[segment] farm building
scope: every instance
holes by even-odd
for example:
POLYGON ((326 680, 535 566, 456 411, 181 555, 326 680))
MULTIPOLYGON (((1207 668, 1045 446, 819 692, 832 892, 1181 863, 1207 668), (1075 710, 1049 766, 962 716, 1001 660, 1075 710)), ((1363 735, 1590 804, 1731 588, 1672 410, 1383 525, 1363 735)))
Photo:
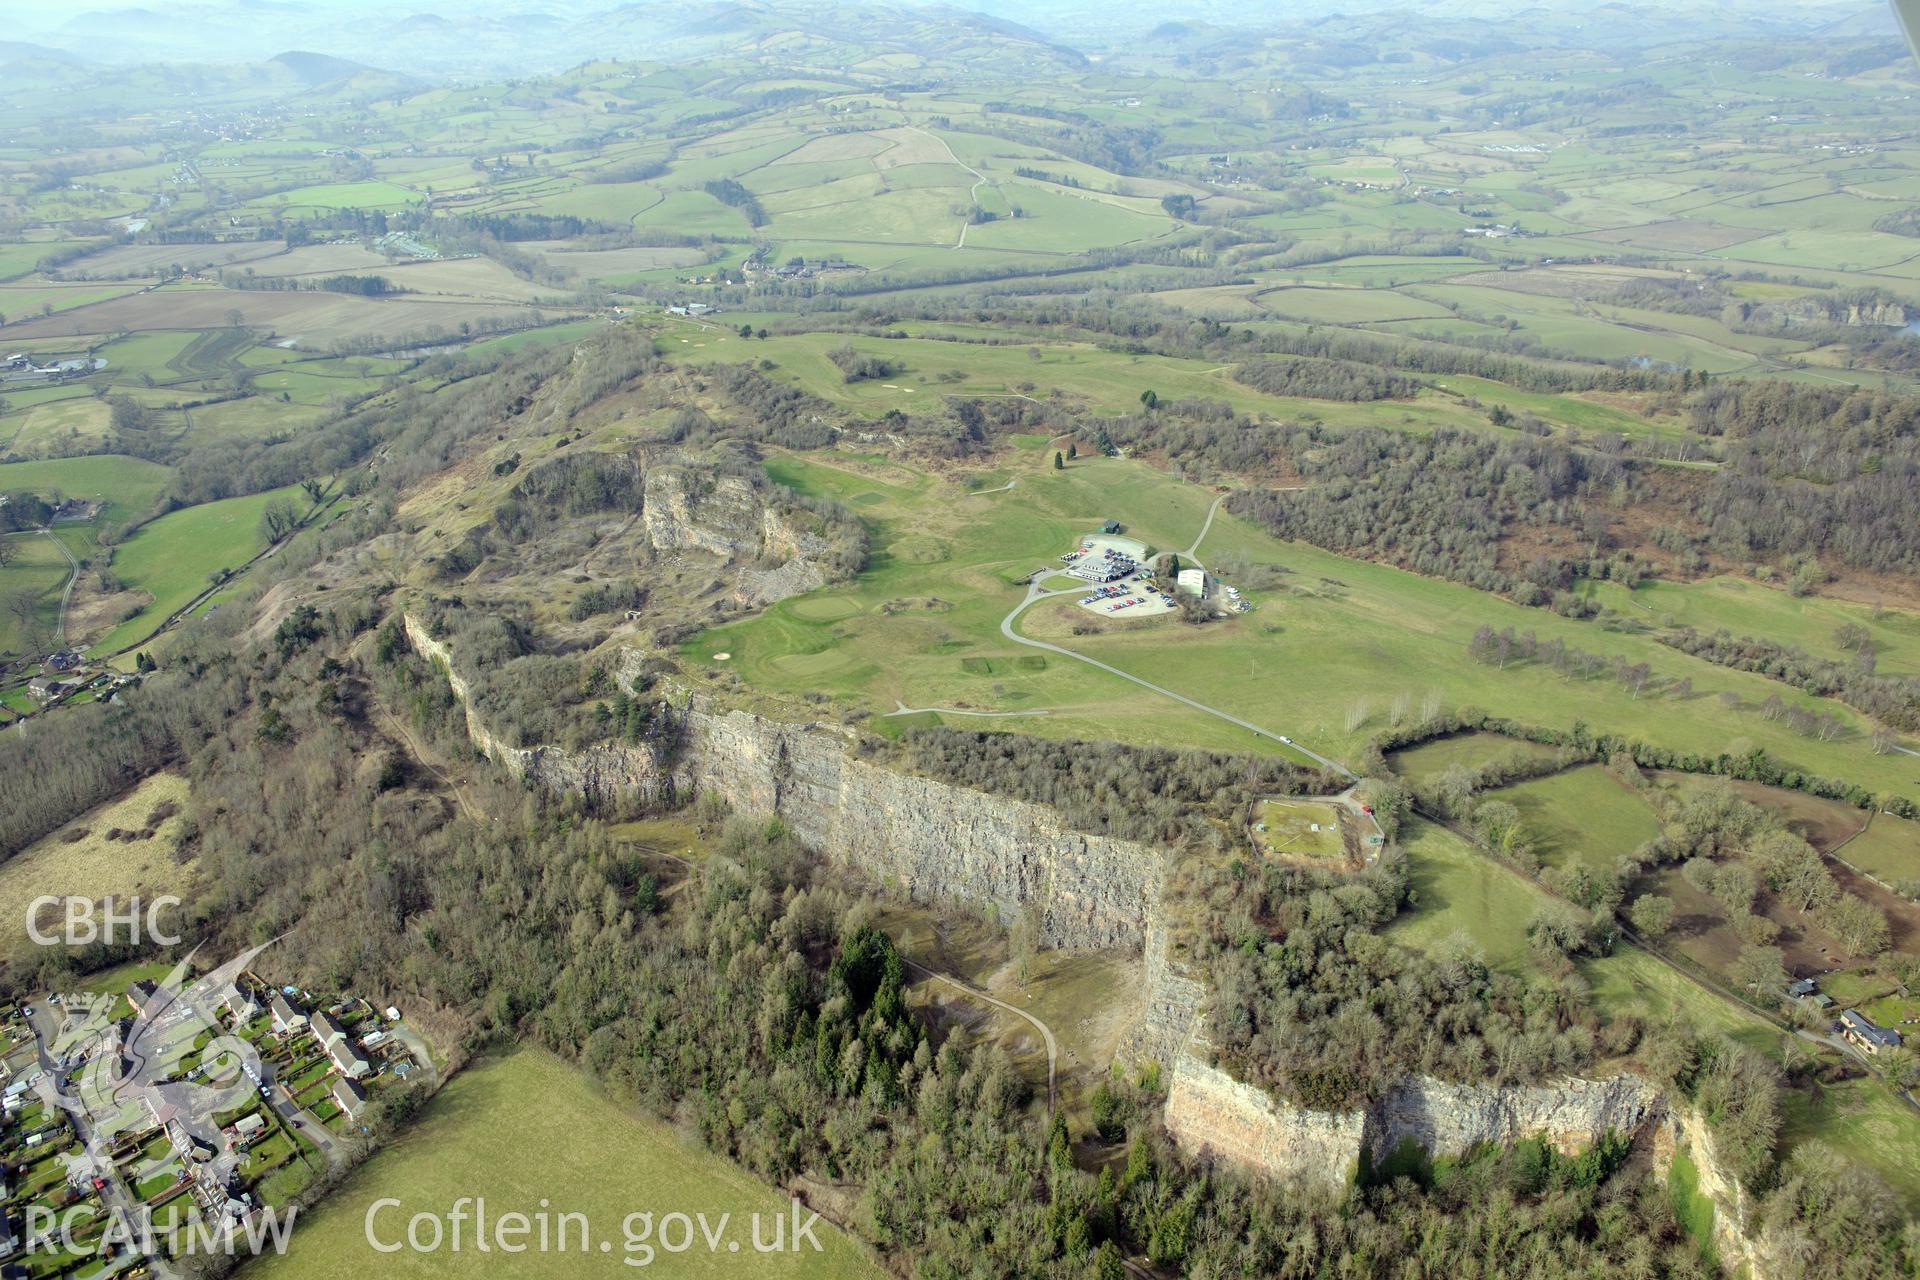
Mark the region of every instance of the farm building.
POLYGON ((54 679, 46 676, 32 678, 28 683, 28 694, 37 701, 51 702, 70 692, 76 687, 73 682, 54 679))
POLYGON ((1876 1054, 1884 1049, 1898 1048, 1903 1042, 1899 1031, 1880 1027, 1870 1019, 1854 1010, 1846 1010, 1840 1016, 1840 1029, 1847 1040, 1871 1054, 1876 1054))

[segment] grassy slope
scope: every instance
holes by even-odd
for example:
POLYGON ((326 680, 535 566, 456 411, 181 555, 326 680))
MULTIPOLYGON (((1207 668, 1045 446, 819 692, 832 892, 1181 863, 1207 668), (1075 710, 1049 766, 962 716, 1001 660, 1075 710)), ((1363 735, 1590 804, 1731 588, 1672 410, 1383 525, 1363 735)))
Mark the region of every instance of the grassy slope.
MULTIPOLYGON (((1904 758, 1876 756, 1859 728, 1830 744, 1802 738, 1753 709, 1782 687, 1759 676, 1716 668, 1643 637, 1518 606, 1469 588, 1275 539, 1223 513, 1216 519, 1200 557, 1216 565, 1224 553, 1286 570, 1280 589, 1249 592, 1255 612, 1195 629, 1170 621, 1136 623, 1100 635, 1072 636, 1073 605, 1039 605, 1020 618, 1024 634, 1044 636, 1337 756, 1355 750, 1396 696, 1437 692, 1448 706, 1474 705, 1522 720, 1567 728, 1574 720, 1681 749, 1710 752, 1761 746, 1785 762, 1885 789, 1913 789, 1904 758), (1526 630, 1694 681, 1695 696, 1680 700, 1649 692, 1636 699, 1607 677, 1567 682, 1548 669, 1524 664, 1497 671, 1466 660, 1465 644, 1480 623, 1526 630), (1347 709, 1364 698, 1374 714, 1354 732, 1345 729, 1347 709), (1722 705, 1721 691, 1738 693, 1741 707, 1722 705)), ((878 713, 907 706, 1026 710, 1053 707, 1054 715, 1020 722, 1023 731, 1242 748, 1257 738, 1052 655, 1044 672, 1007 671, 1020 650, 999 637, 999 621, 1021 596, 1006 578, 1054 558, 1087 523, 1113 516, 1157 548, 1185 549, 1200 528, 1213 495, 1139 464, 1092 458, 1055 472, 1043 443, 1008 458, 1015 490, 967 496, 952 482, 890 465, 883 483, 850 470, 845 456, 782 460, 775 476, 847 502, 872 525, 877 556, 861 578, 696 639, 685 651, 694 660, 725 650, 749 685, 794 695, 817 689, 878 713), (880 611, 889 599, 945 601, 941 610, 880 611), (985 677, 962 670, 966 658, 1006 659, 985 677), (838 601, 846 616, 831 620, 806 617, 824 601, 838 601), (912 534, 910 556, 888 550, 912 534)), ((1842 706, 1827 705, 1852 726, 1861 720, 1842 706)))
POLYGON ((695 1231, 695 1249, 678 1255, 660 1253, 646 1272, 673 1277, 876 1277, 881 1274, 854 1243, 822 1223, 815 1231, 825 1251, 758 1255, 748 1245, 751 1213, 769 1215, 762 1236, 771 1236, 771 1214, 789 1212, 787 1198, 717 1157, 687 1145, 669 1126, 612 1103, 583 1074, 550 1055, 525 1051, 470 1067, 446 1086, 416 1126, 371 1160, 298 1225, 290 1252, 253 1264, 261 1280, 328 1280, 376 1273, 384 1277, 442 1277, 508 1274, 533 1280, 622 1271, 624 1218, 634 1212, 707 1214, 710 1223, 731 1212, 730 1237, 742 1241, 740 1252, 709 1254, 695 1231), (399 1197, 402 1208, 383 1210, 375 1225, 385 1239, 405 1231, 408 1216, 421 1211, 443 1215, 462 1196, 485 1197, 489 1216, 513 1212, 586 1213, 594 1233, 593 1262, 576 1252, 524 1253, 503 1268, 501 1258, 471 1251, 377 1255, 367 1242, 364 1223, 371 1203, 382 1197, 399 1197))
POLYGON ((163 773, 150 777, 126 794, 88 812, 0 864, 0 919, 25 921, 29 902, 42 895, 130 896, 137 893, 178 892, 189 873, 172 858, 173 841, 185 820, 174 815, 149 828, 149 820, 163 803, 182 807, 187 797, 187 782, 177 774, 163 773), (135 832, 152 829, 156 834, 141 841, 108 840, 107 832, 115 828, 135 832), (62 840, 61 834, 84 828, 88 834, 77 841, 62 840))
POLYGON ((112 569, 128 589, 149 591, 155 599, 140 615, 116 626, 92 646, 92 652, 104 654, 134 643, 147 635, 169 615, 210 585, 209 574, 220 569, 237 569, 266 545, 259 523, 267 503, 282 496, 305 508, 296 485, 283 489, 181 509, 144 526, 117 548, 112 569))
POLYGON ((1601 766, 1589 765, 1504 788, 1490 794, 1513 804, 1520 812, 1525 833, 1544 862, 1561 867, 1578 861, 1597 874, 1608 875, 1620 857, 1659 834, 1659 822, 1647 804, 1601 766))

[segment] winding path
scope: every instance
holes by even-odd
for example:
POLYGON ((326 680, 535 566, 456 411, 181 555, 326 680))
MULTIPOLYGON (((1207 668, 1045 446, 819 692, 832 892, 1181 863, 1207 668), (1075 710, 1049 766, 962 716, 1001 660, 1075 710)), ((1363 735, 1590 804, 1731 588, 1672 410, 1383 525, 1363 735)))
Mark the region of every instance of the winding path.
POLYGON ((57 627, 59 648, 66 648, 67 620, 71 597, 77 584, 80 565, 68 547, 48 527, 40 530, 61 552, 70 565, 70 572, 62 594, 57 627))
POLYGON ((929 979, 946 983, 969 997, 1000 1009, 1028 1022, 1041 1034, 1047 1054, 1047 1081, 1048 1109, 1050 1114, 1056 1109, 1057 1044, 1053 1033, 1046 1023, 1029 1013, 1001 1000, 966 982, 931 969, 902 955, 902 960, 905 966, 929 979))
MULTIPOLYGON (((949 161, 956 166, 962 168, 976 179, 969 192, 969 202, 977 207, 977 194, 979 187, 988 183, 986 176, 960 160, 945 139, 917 126, 907 126, 908 130, 938 142, 946 150, 949 161)), ((965 247, 967 232, 971 224, 970 219, 963 222, 960 234, 953 248, 960 249, 965 247)))
POLYGON ((1201 529, 1191 545, 1184 554, 1184 558, 1199 563, 1196 558, 1198 550, 1209 533, 1216 514, 1230 492, 1221 492, 1210 506, 1201 529))
POLYGON ((897 701, 896 710, 883 714, 883 718, 926 713, 983 718, 1042 716, 1051 714, 1051 709, 1042 708, 1002 711, 981 711, 936 707, 914 708, 897 701))
POLYGON ((471 804, 462 786, 426 752, 404 723, 383 704, 377 694, 369 693, 368 703, 383 726, 405 746, 416 763, 440 780, 453 795, 461 811, 476 827, 488 825, 476 807, 471 804))
POLYGON ((50 525, 34 530, 24 530, 13 536, 23 536, 28 533, 38 533, 44 536, 57 547, 68 562, 70 572, 63 591, 57 622, 57 648, 64 648, 66 644, 67 616, 71 598, 77 583, 80 566, 70 549, 56 536, 50 525))
POLYGON ((1161 686, 1116 667, 1059 645, 1026 637, 1017 632, 1013 625, 1018 615, 1037 601, 1080 593, 1080 588, 1050 592, 1036 584, 1029 586, 1026 597, 1003 619, 1000 629, 1003 635, 1012 642, 1074 659, 1287 747, 1307 757, 1322 767, 1357 782, 1360 778, 1337 761, 1324 756, 1282 735, 1161 686))

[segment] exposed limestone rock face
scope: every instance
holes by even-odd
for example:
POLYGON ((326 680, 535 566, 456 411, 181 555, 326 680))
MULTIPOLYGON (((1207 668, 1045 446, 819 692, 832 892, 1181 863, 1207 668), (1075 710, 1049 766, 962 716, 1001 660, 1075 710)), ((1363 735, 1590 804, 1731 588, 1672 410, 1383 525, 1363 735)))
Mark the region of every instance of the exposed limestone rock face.
POLYGON ((1334 1188, 1346 1184, 1364 1152, 1377 1163, 1409 1140, 1433 1157, 1458 1156, 1482 1144, 1509 1145, 1524 1138, 1541 1137, 1568 1155, 1588 1147, 1611 1130, 1633 1138, 1666 1120, 1666 1103, 1659 1090, 1631 1074, 1600 1080, 1569 1079, 1552 1084, 1508 1087, 1453 1085, 1424 1076, 1406 1079, 1371 1107, 1340 1111, 1313 1110, 1284 1103, 1187 1053, 1176 1059, 1167 1102, 1167 1129, 1183 1150, 1211 1152, 1271 1175, 1334 1188))
MULTIPOLYGON (((1006 920, 1025 906, 1035 912, 1045 944, 1060 948, 1139 948, 1143 953, 1142 1009, 1122 1056, 1171 1064, 1164 1124, 1178 1146, 1191 1153, 1207 1152, 1241 1167, 1337 1192, 1350 1181, 1363 1155, 1381 1161, 1408 1139, 1434 1156, 1457 1156, 1476 1146, 1540 1137, 1567 1153, 1586 1148, 1610 1130, 1632 1137, 1650 1136, 1660 1169, 1683 1149, 1700 1171, 1700 1187, 1716 1204, 1715 1232, 1723 1259, 1746 1263, 1757 1280, 1768 1275, 1765 1252, 1751 1237, 1751 1202, 1718 1164, 1706 1126, 1690 1113, 1672 1113, 1659 1089, 1632 1075, 1514 1087, 1455 1085, 1424 1077, 1404 1081, 1371 1107, 1329 1112, 1285 1104, 1209 1063, 1200 1033, 1205 986, 1177 954, 1159 908, 1165 855, 1154 847, 1073 832, 1051 809, 873 766, 852 754, 850 734, 826 725, 797 725, 694 705, 686 710, 683 748, 670 769, 648 748, 603 744, 581 750, 505 747, 468 707, 468 729, 476 746, 517 775, 552 789, 666 801, 702 790, 716 792, 743 815, 779 817, 825 856, 912 898, 995 908, 1006 920)), ((453 669, 447 647, 409 615, 405 629, 416 650, 446 665, 455 694, 466 701, 467 686, 453 669)), ((644 659, 632 650, 615 667, 621 685, 631 687, 644 659)))
POLYGON ((756 554, 763 548, 766 515, 759 495, 745 477, 704 474, 675 466, 659 465, 647 470, 643 491, 643 515, 650 543, 659 550, 696 549, 728 557, 743 550, 756 554))
POLYGON ((768 570, 755 569, 745 571, 741 576, 741 584, 732 597, 736 602, 748 606, 762 606, 815 589, 825 584, 825 575, 816 563, 795 555, 777 568, 768 570))
POLYGON ((1242 1168, 1333 1189, 1343 1187, 1353 1176, 1365 1140, 1366 1112, 1311 1111, 1274 1101, 1264 1090, 1243 1083, 1192 1056, 1184 1054, 1175 1061, 1165 1108, 1165 1126, 1179 1147, 1190 1154, 1208 1153, 1242 1168))
POLYGON ((1654 1153, 1656 1167, 1668 1177, 1676 1154, 1684 1153, 1697 1171, 1699 1192, 1714 1201, 1713 1241, 1725 1268, 1736 1273, 1743 1263, 1753 1280, 1764 1280, 1775 1271, 1758 1228, 1756 1208, 1736 1179, 1722 1168, 1710 1131, 1702 1118, 1691 1110, 1676 1110, 1656 1135, 1654 1153))
MULTIPOLYGON (((685 711, 682 750, 670 768, 649 747, 602 743, 576 752, 557 747, 514 748, 497 740, 467 701, 467 683, 453 670, 450 651, 409 614, 403 622, 415 649, 447 666, 452 691, 466 703, 468 731, 477 748, 515 774, 550 789, 659 801, 711 790, 744 815, 780 817, 799 837, 829 857, 918 901, 954 901, 975 909, 992 908, 1008 921, 1025 906, 1034 911, 1043 944, 1066 949, 1140 949, 1159 901, 1163 856, 1155 847, 1074 832, 1053 810, 871 765, 852 756, 848 734, 825 725, 792 725, 738 711, 719 713, 694 705, 685 711)), ((617 664, 616 675, 628 685, 640 669, 637 661, 617 664)))
POLYGON ((1911 314, 1905 306, 1897 303, 1884 302, 1869 306, 1854 304, 1849 306, 1846 323, 1851 326, 1869 325, 1904 328, 1913 321, 1911 314))
POLYGON ((1119 1056, 1124 1060, 1170 1064, 1180 1058, 1199 1027, 1206 985, 1173 956, 1171 939, 1166 925, 1157 919, 1149 926, 1144 947, 1144 998, 1140 1017, 1120 1049, 1119 1056))
POLYGON ((947 900, 996 909, 1004 920, 1030 905, 1045 944, 1063 948, 1141 948, 1159 895, 1162 855, 1158 848, 1074 832, 1050 809, 871 765, 850 755, 846 736, 829 727, 788 725, 737 711, 717 715, 695 709, 689 716, 688 766, 698 788, 717 792, 741 813, 779 815, 803 841, 918 901, 947 900))
POLYGON ((733 598, 745 605, 765 605, 824 585, 827 578, 814 559, 829 548, 821 537, 799 526, 789 515, 765 504, 764 496, 743 477, 711 474, 670 464, 656 464, 646 472, 643 491, 643 519, 649 541, 658 550, 695 549, 726 557, 745 556, 779 564, 774 568, 745 568, 733 598))
POLYGON ((1525 1138, 1540 1137, 1566 1155, 1588 1148, 1610 1130, 1631 1138, 1665 1115, 1664 1097, 1651 1084, 1632 1074, 1597 1080, 1570 1078, 1554 1084, 1504 1087, 1450 1084, 1427 1077, 1411 1078, 1392 1089, 1368 1114, 1368 1138, 1371 1156, 1381 1161, 1407 1139, 1434 1156, 1457 1156, 1480 1144, 1508 1145, 1525 1138))
POLYGON ((450 687, 463 704, 469 738, 477 749, 516 776, 556 792, 571 791, 601 799, 626 796, 653 802, 667 801, 680 792, 681 784, 661 762, 652 746, 602 742, 575 752, 552 746, 521 748, 508 745, 491 732, 470 703, 467 682, 455 670, 447 644, 432 637, 416 617, 403 615, 403 627, 414 649, 445 667, 450 687))

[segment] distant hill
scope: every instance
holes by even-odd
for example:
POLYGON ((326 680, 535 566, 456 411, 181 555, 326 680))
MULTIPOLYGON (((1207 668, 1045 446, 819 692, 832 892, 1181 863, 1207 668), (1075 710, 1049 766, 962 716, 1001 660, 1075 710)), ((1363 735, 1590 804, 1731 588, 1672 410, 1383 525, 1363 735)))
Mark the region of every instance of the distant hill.
POLYGON ((289 51, 277 55, 268 61, 285 67, 307 85, 316 86, 344 81, 362 73, 378 70, 357 62, 325 54, 306 51, 289 51))
POLYGON ((84 60, 67 51, 43 45, 14 41, 0 41, 0 66, 25 61, 41 61, 78 66, 84 60))

